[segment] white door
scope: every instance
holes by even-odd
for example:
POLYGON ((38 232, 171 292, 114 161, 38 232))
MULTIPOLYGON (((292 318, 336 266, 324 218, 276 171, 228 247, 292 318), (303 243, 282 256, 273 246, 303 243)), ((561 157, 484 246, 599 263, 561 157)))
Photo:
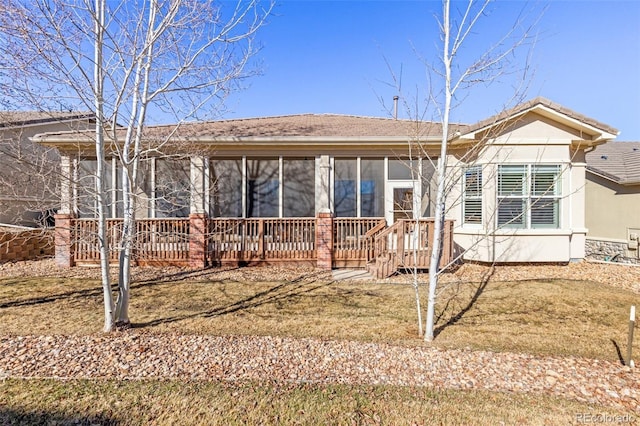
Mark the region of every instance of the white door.
POLYGON ((388 181, 386 186, 385 203, 385 218, 389 226, 399 219, 412 219, 418 216, 418 207, 420 204, 420 193, 417 182, 415 185, 412 181, 388 181))

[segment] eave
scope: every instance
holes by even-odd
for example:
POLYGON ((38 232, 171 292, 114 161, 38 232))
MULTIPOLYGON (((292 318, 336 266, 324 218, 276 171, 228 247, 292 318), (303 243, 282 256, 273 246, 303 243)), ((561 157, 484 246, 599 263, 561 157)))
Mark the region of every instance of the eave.
POLYGON ((598 145, 616 137, 620 132, 613 133, 600 128, 568 115, 540 103, 528 107, 503 117, 499 116, 493 121, 491 121, 459 136, 462 139, 473 141, 481 140, 483 135, 492 129, 510 122, 516 121, 527 114, 534 113, 558 123, 565 125, 579 132, 582 137, 572 141, 572 147, 581 149, 598 145))
MULTIPOLYGON (((408 150, 410 144, 419 144, 425 150, 435 150, 440 148, 441 138, 425 138, 419 139, 407 137, 371 136, 332 137, 314 136, 253 137, 213 137, 201 136, 203 137, 172 138, 165 142, 161 141, 148 139, 143 142, 146 146, 158 147, 163 146, 166 151, 175 152, 182 150, 187 151, 192 150, 196 152, 224 153, 262 151, 272 151, 339 152, 360 150, 366 153, 372 151, 376 152, 391 151, 403 152, 408 150)), ((95 146, 92 140, 85 138, 79 139, 77 134, 43 134, 34 136, 31 140, 44 146, 56 148, 65 153, 72 154, 89 155, 95 152, 95 146)), ((114 148, 113 141, 109 140, 107 144, 114 148)))
POLYGON ((640 180, 623 180, 618 177, 605 172, 600 170, 596 168, 587 166, 586 170, 587 172, 616 184, 623 186, 631 186, 640 185, 640 180))

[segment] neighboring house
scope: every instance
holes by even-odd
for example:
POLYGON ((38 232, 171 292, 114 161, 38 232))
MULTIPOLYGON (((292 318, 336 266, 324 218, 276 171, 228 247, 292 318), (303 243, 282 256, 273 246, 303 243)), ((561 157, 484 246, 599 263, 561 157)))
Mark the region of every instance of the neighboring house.
POLYGON ((51 211, 57 209, 60 203, 57 188, 60 180, 57 171, 59 160, 58 152, 33 143, 28 139, 36 134, 46 132, 55 132, 86 129, 92 120, 92 115, 88 113, 72 112, 0 111, 0 224, 31 226, 44 225, 51 211))
MULTIPOLYGON (((246 237, 252 218, 313 218, 315 237, 299 249, 313 247, 312 253, 323 266, 344 266, 350 263, 335 260, 345 243, 366 244, 376 231, 375 246, 356 246, 369 256, 393 258, 391 251, 428 241, 432 227, 413 232, 412 226, 394 226, 399 219, 432 216, 435 199, 434 165, 440 152, 441 128, 439 123, 337 115, 299 115, 189 123, 179 126, 154 126, 147 129, 146 138, 149 145, 162 143, 164 152, 187 154, 186 159, 151 157, 143 162, 144 177, 134 186, 140 198, 136 216, 160 223, 162 218, 188 216, 182 230, 189 233, 188 261, 193 265, 206 264, 207 252, 218 253, 210 259, 228 259, 228 252, 241 250, 235 242, 246 237), (356 225, 343 232, 346 221, 356 225), (215 234, 233 232, 233 238, 215 234)), ((453 243, 447 260, 458 254, 468 260, 487 262, 567 262, 585 257, 585 151, 616 137, 617 130, 547 100, 537 98, 474 125, 453 124, 449 135, 447 233, 453 225, 453 243)), ((64 170, 90 182, 95 162, 90 156, 92 139, 75 131, 37 135, 33 140, 45 146, 59 148, 64 170)), ((62 228, 79 222, 77 217, 93 217, 91 198, 82 198, 92 190, 63 185, 59 248, 71 240, 62 228)), ((256 222, 257 244, 263 251, 292 232, 263 236, 282 222, 256 222)), ((121 216, 116 180, 118 165, 114 160, 109 168, 111 217, 121 216)), ((74 246, 58 257, 60 264, 78 262, 86 248, 74 246)), ((271 259, 268 254, 261 253, 260 259, 271 259)), ((407 265, 402 259, 395 266, 407 265)))
POLYGON ((640 142, 610 142, 587 153, 586 198, 586 224, 589 231, 587 235, 587 256, 595 259, 626 261, 633 259, 637 262, 640 258, 638 245, 640 237, 640 142))

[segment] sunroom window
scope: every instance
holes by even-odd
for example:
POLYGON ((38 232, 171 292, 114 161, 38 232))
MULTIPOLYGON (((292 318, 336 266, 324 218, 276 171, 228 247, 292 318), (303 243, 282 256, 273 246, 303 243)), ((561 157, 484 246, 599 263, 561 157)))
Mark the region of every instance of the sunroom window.
POLYGON ((285 158, 283 161, 283 211, 284 217, 311 217, 315 216, 315 158, 285 158))
POLYGON ((334 164, 334 209, 336 217, 384 217, 384 184, 385 180, 384 159, 380 158, 336 158, 334 164), (360 202, 360 208, 358 208, 358 198, 360 202))
POLYGON ((242 159, 216 159, 210 162, 211 193, 210 196, 210 209, 212 217, 242 217, 243 212, 242 197, 242 186, 243 164, 242 159))
POLYGON ((188 217, 190 209, 189 203, 190 197, 190 167, 189 160, 181 159, 155 159, 155 217, 159 218, 182 217, 188 217))
POLYGON ((280 187, 279 176, 279 159, 247 159, 246 194, 246 217, 279 217, 279 191, 280 187))
POLYGON ((357 196, 357 159, 335 159, 334 172, 334 203, 335 215, 338 217, 357 217, 357 212, 356 198, 357 196))

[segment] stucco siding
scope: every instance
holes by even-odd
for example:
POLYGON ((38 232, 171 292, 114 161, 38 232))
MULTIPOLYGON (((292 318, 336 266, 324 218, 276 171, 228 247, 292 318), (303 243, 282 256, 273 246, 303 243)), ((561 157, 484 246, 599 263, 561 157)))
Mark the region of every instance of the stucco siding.
POLYGON ((640 229, 640 185, 622 186, 591 173, 587 173, 586 186, 586 224, 589 238, 597 238, 619 240, 627 240, 629 228, 640 229))
POLYGON ((454 236, 454 241, 457 246, 466 249, 464 259, 482 262, 494 262, 498 263, 513 262, 568 262, 572 259, 570 234, 561 232, 544 234, 526 232, 514 233, 501 232, 493 236, 477 233, 468 233, 459 230, 454 236))
POLYGON ((573 259, 583 259, 585 254, 584 246, 586 230, 584 220, 585 186, 585 165, 581 160, 584 156, 571 150, 571 142, 575 136, 573 130, 537 114, 527 114, 490 143, 485 146, 474 163, 482 165, 483 171, 483 225, 464 225, 461 196, 462 182, 456 184, 450 195, 448 217, 456 220, 454 240, 460 250, 464 252, 463 259, 486 262, 567 262, 573 259), (504 164, 525 165, 561 165, 558 185, 560 189, 558 229, 497 229, 497 178, 499 166, 504 164), (572 164, 575 157, 579 161, 572 164))
POLYGON ((565 141, 580 138, 581 136, 577 130, 536 113, 530 112, 514 120, 506 126, 500 136, 496 138, 496 143, 528 143, 532 141, 538 143, 559 141, 561 144, 565 141))

